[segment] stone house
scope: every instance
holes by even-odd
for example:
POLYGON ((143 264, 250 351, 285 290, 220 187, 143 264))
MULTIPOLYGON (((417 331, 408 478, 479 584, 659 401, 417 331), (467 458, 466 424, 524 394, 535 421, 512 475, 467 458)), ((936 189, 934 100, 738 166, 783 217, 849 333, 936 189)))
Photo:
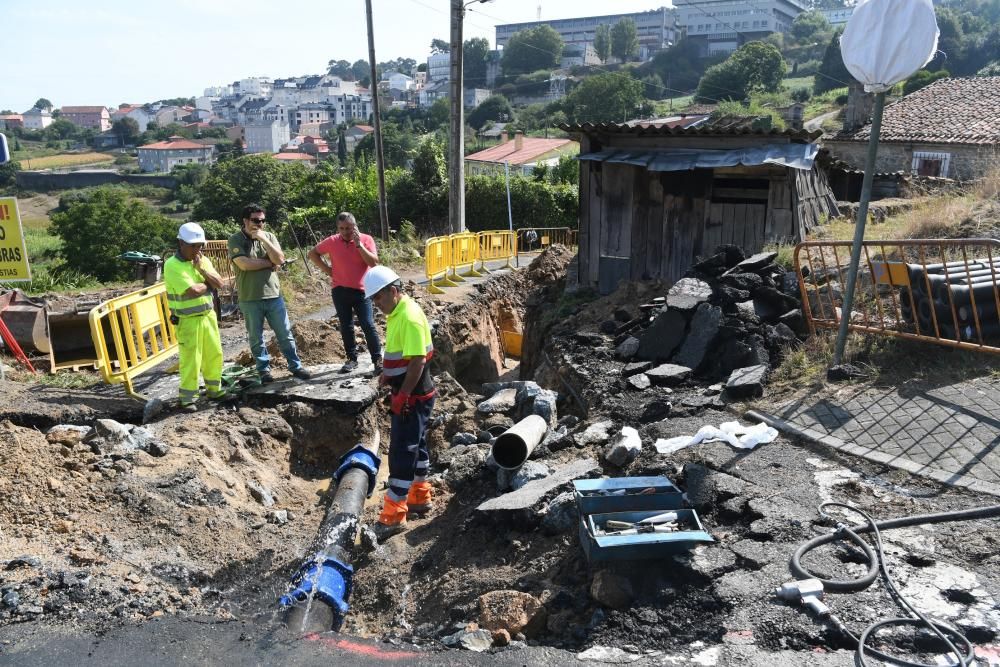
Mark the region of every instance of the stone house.
MULTIPOLYGON (((915 175, 968 180, 980 178, 996 166, 998 149, 1000 145, 1000 76, 941 79, 885 107, 876 164, 876 172, 902 172, 915 175)), ((870 99, 859 99, 860 88, 852 88, 845 125, 837 134, 824 140, 824 144, 834 157, 858 169, 864 168, 870 132, 870 99)))

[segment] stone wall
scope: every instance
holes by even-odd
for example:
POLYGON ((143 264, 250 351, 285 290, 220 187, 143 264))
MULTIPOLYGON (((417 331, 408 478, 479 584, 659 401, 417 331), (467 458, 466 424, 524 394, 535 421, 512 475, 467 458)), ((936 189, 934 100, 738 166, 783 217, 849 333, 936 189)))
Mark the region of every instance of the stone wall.
MULTIPOLYGON (((950 153, 951 158, 947 177, 958 180, 971 180, 981 178, 998 164, 997 160, 1000 155, 1000 147, 925 143, 893 143, 879 143, 875 169, 876 173, 901 172, 909 174, 911 170, 914 151, 950 153)), ((823 142, 835 159, 840 159, 858 169, 864 170, 868 143, 851 141, 828 141, 823 142)))
POLYGON ((36 171, 19 171, 16 175, 17 186, 22 189, 43 191, 75 188, 79 188, 121 183, 144 184, 173 189, 177 184, 173 177, 160 175, 121 174, 110 171, 81 171, 61 173, 55 173, 36 171))

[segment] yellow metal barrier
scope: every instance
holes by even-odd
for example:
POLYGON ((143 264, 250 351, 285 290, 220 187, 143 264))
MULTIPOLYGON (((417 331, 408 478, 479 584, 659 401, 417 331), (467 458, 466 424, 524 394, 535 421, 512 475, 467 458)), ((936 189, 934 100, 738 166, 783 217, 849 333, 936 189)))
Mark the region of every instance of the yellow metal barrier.
POLYGON ((516 236, 514 232, 503 230, 478 232, 478 258, 480 262, 480 266, 478 270, 487 273, 493 273, 486 266, 486 261, 499 260, 506 260, 505 268, 511 268, 511 259, 516 257, 516 236))
POLYGON ((222 304, 236 305, 237 299, 235 277, 232 262, 229 256, 227 240, 208 240, 203 252, 208 257, 223 280, 223 288, 218 291, 218 301, 222 304))
POLYGON ((458 284, 450 280, 448 274, 451 268, 451 237, 432 237, 425 242, 425 273, 429 282, 427 290, 435 294, 444 294, 442 287, 454 287, 458 284), (438 282, 434 280, 439 277, 438 282))
POLYGON ((517 229, 518 252, 533 252, 540 251, 554 244, 560 244, 574 249, 577 245, 577 231, 566 227, 559 228, 521 228, 517 229))
POLYGON ((174 355, 178 349, 176 333, 170 319, 165 283, 158 283, 150 287, 104 302, 90 311, 89 320, 91 333, 97 358, 96 364, 105 382, 112 384, 122 383, 130 396, 143 399, 134 389, 133 381, 139 375, 174 355))
POLYGON ((478 258, 479 244, 477 234, 466 232, 458 234, 453 234, 449 236, 451 243, 451 273, 448 278, 455 281, 464 281, 463 277, 479 277, 483 275, 475 270, 475 263, 478 258), (469 267, 466 272, 459 274, 458 269, 465 266, 469 267))

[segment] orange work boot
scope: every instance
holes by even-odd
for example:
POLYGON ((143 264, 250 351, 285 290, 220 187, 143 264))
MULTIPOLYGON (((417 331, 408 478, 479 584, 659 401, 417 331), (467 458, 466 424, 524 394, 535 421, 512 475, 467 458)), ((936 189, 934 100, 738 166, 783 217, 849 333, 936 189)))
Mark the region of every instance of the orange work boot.
POLYGON ((416 482, 412 484, 409 490, 407 500, 408 511, 418 516, 422 516, 428 513, 433 507, 432 496, 432 488, 429 482, 416 482))
POLYGON ((382 542, 391 537, 401 532, 406 529, 407 505, 406 500, 396 502, 387 496, 384 496, 383 508, 377 523, 372 527, 379 541, 382 542))

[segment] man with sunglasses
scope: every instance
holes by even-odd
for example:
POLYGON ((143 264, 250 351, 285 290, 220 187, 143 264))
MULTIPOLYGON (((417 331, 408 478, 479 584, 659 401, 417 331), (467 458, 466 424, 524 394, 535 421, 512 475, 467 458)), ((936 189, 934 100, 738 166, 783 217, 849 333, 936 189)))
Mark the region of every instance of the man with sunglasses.
POLYGON ((243 209, 241 230, 228 240, 229 255, 234 267, 240 309, 243 315, 250 345, 261 383, 268 383, 274 380, 270 370, 270 357, 263 343, 263 330, 265 319, 270 326, 291 373, 299 379, 306 380, 312 376, 311 372, 304 368, 298 354, 276 270, 285 263, 285 256, 275 235, 265 230, 266 214, 262 206, 251 204, 243 209))

